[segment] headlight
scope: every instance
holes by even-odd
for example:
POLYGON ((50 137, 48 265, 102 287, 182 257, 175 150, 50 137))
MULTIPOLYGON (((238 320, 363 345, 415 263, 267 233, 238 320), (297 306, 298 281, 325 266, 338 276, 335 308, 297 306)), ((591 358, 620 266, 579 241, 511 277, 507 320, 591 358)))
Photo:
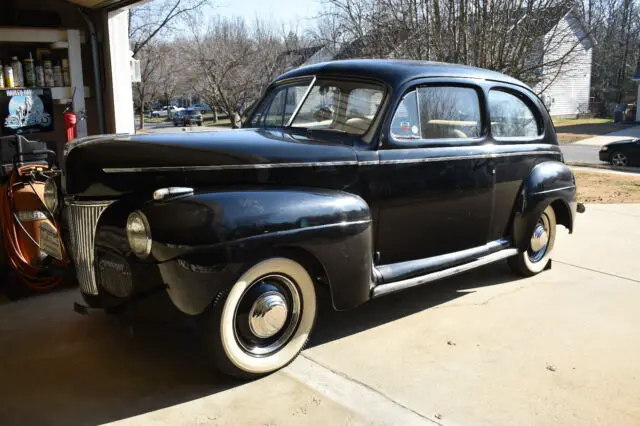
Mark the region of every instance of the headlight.
POLYGON ((601 149, 601 151, 606 151, 608 150, 608 146, 603 146, 601 149))
POLYGON ((126 226, 128 242, 133 253, 138 257, 143 258, 149 255, 151 251, 151 246, 152 242, 150 229, 148 221, 145 215, 140 211, 138 210, 131 213, 128 217, 126 226))
POLYGON ((55 214, 59 205, 58 190, 57 186, 54 179, 49 179, 46 183, 44 189, 44 203, 48 210, 55 214))

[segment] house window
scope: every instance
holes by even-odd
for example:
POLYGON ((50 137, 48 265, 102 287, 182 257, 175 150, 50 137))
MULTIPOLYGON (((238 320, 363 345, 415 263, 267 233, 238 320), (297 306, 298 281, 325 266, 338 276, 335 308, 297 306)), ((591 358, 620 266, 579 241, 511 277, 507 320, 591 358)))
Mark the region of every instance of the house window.
POLYGON ((542 129, 539 125, 535 115, 531 108, 522 100, 513 94, 499 90, 491 90, 488 97, 489 105, 489 111, 491 119, 491 127, 493 136, 497 139, 504 138, 529 138, 536 137, 542 133, 542 129))

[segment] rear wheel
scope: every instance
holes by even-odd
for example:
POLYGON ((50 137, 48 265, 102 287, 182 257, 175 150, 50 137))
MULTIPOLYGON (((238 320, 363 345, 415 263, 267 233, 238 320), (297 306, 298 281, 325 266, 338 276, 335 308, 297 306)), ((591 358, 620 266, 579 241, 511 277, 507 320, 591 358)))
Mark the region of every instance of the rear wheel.
POLYGON ((526 251, 520 253, 508 259, 508 264, 511 270, 515 273, 522 276, 527 277, 535 275, 544 270, 549 261, 555 240, 556 230, 556 220, 555 213, 552 207, 548 206, 543 212, 539 218, 535 226, 526 251))
POLYGON ((213 359, 218 369, 227 374, 246 379, 256 378, 280 369, 294 360, 306 344, 315 321, 316 313, 316 295, 314 283, 306 269, 294 260, 282 257, 266 259, 256 264, 243 274, 225 295, 218 298, 205 314, 203 331, 206 344, 211 351, 213 359))
POLYGON ((623 153, 619 152, 613 152, 610 157, 610 161, 613 166, 623 167, 628 165, 628 160, 627 156, 623 153))

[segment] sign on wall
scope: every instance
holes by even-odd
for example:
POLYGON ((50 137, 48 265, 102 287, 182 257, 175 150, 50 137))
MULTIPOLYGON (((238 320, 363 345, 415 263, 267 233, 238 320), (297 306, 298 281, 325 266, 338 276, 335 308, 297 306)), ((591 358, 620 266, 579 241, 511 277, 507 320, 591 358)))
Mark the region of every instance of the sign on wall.
POLYGON ((48 132, 54 130, 53 121, 53 105, 51 89, 45 88, 39 89, 9 89, 0 91, 0 134, 8 135, 13 134, 24 134, 40 132, 48 132))

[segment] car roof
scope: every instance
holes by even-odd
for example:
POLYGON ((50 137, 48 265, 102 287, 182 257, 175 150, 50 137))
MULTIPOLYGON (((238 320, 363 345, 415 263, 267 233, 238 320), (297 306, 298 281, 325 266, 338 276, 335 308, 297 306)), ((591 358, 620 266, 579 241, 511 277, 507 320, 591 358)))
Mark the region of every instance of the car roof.
POLYGON ((347 75, 364 77, 382 81, 394 87, 413 79, 424 77, 447 77, 474 78, 509 83, 531 90, 527 85, 516 79, 501 73, 470 66, 438 62, 407 60, 373 59, 352 59, 320 63, 297 68, 286 73, 277 78, 276 82, 286 79, 314 75, 347 75))

